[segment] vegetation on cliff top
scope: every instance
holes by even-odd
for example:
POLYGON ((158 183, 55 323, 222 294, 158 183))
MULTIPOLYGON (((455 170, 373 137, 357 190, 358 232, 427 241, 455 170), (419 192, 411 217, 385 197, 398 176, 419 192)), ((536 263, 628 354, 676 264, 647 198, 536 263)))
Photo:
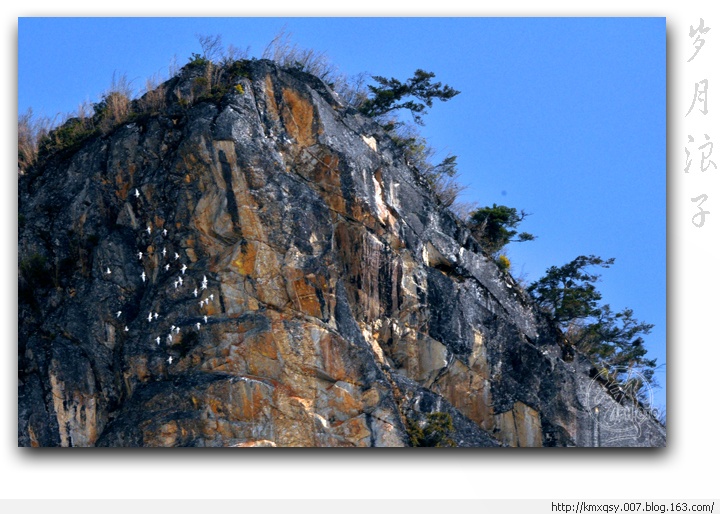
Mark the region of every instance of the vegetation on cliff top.
MULTIPOLYGON (((431 82, 434 73, 418 69, 414 76, 403 83, 394 78, 373 77, 379 86, 366 85, 366 73, 350 77, 338 70, 323 53, 300 48, 291 41, 289 33, 282 31, 268 44, 261 58, 270 59, 283 68, 301 71, 316 76, 328 84, 350 108, 375 118, 383 125, 405 155, 406 161, 418 171, 443 206, 452 207, 463 188, 457 180, 456 157, 448 155, 438 163, 433 162, 435 152, 420 133, 389 115, 403 109, 410 110, 416 123, 422 124, 422 117, 435 100, 446 101, 460 92, 438 82, 431 82)), ((107 134, 120 125, 160 113, 168 107, 167 83, 162 83, 155 77, 147 79, 142 97, 133 99, 133 91, 126 76, 114 77, 111 84, 97 104, 83 103, 75 113, 58 119, 34 116, 31 109, 18 117, 18 175, 28 173, 40 162, 56 154, 74 151, 85 141, 94 136, 107 134)), ((171 79, 187 68, 195 72, 190 92, 175 100, 185 109, 201 101, 220 102, 227 93, 244 93, 236 83, 238 78, 244 75, 249 56, 249 49, 241 50, 231 45, 224 47, 221 36, 197 35, 202 52, 192 54, 183 68, 171 65, 171 79)))

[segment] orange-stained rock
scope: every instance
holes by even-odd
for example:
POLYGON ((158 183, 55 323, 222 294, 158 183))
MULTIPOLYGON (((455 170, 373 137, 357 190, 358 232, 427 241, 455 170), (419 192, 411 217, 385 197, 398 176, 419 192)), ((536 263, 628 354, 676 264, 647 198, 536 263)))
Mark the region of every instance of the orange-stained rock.
POLYGON ((287 88, 283 88, 282 92, 283 100, 283 106, 281 112, 285 122, 285 126, 295 140, 303 147, 311 146, 314 142, 314 132, 313 128, 314 114, 313 105, 294 90, 287 88))
POLYGON ((537 447, 542 446, 542 428, 538 412, 521 402, 516 402, 511 410, 500 414, 496 416, 496 424, 503 439, 503 442, 510 446, 529 447, 537 447))

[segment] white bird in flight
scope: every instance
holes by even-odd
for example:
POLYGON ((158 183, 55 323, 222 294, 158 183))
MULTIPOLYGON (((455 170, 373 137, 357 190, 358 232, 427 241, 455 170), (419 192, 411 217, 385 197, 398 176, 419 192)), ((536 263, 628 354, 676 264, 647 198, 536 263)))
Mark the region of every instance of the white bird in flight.
POLYGON ((198 321, 196 324, 197 329, 199 330, 201 325, 200 324, 198 321))
POLYGON ((140 194, 137 188, 135 189, 135 193, 134 193, 136 198, 137 198, 141 195, 140 194))
POLYGON ((117 311, 116 316, 118 319, 122 313, 122 311, 117 311))
POLYGON ((153 312, 149 313, 148 318, 148 322, 152 322, 152 313, 153 312))
POLYGON ((106 274, 110 274, 112 273, 109 267, 107 267, 106 272, 106 274))
POLYGON ((204 315, 204 323, 207 323, 207 319, 208 319, 207 315, 204 315))
POLYGON ((169 358, 168 356, 168 361, 167 359, 168 364, 172 364, 173 358, 171 355, 169 358))
POLYGON ((140 260, 142 260, 143 253, 142 252, 138 252, 139 261, 140 260))
POLYGON ((174 286, 176 290, 178 287, 178 281, 176 281, 178 280, 174 281, 174 286))
POLYGON ((199 303, 200 307, 202 307, 204 303, 204 300, 201 300, 199 303))
POLYGON ((187 267, 184 263, 181 269, 182 274, 184 275, 185 271, 186 271, 187 267))
POLYGON ((174 254, 174 260, 178 260, 180 256, 179 255, 176 251, 174 254))
POLYGON ((172 331, 176 328, 175 325, 171 325, 171 331, 172 331))
POLYGON ((167 338, 169 342, 172 342, 172 331, 170 334, 169 333, 167 338))
POLYGON ((198 293, 198 291, 196 287, 193 292, 194 295, 197 299, 198 293))
POLYGON ((148 234, 151 235, 151 225, 149 224, 146 230, 147 230, 148 234))
POLYGON ((170 266, 171 265, 167 264, 165 266, 165 270, 168 271, 170 266))
POLYGON ((129 331, 129 328, 126 326, 125 325, 124 331, 127 332, 129 331))
POLYGON ((144 270, 141 275, 142 281, 145 282, 146 276, 144 270))
POLYGON ((156 312, 155 314, 154 312, 154 319, 157 320, 159 316, 160 315, 156 312))
POLYGON ((156 340, 157 345, 161 345, 160 344, 161 339, 159 335, 156 339, 156 340))
POLYGON ((207 285, 204 281, 201 285, 201 290, 203 290, 207 289, 207 285))
POLYGON ((166 248, 163 248, 162 253, 163 257, 167 256, 166 255, 166 248))
POLYGON ((178 279, 180 285, 183 285, 183 280, 181 276, 179 276, 178 279))
POLYGON ((163 236, 167 236, 167 229, 163 229, 163 236))
POLYGON ((176 327, 175 330, 176 334, 179 334, 180 331, 180 327, 176 327))

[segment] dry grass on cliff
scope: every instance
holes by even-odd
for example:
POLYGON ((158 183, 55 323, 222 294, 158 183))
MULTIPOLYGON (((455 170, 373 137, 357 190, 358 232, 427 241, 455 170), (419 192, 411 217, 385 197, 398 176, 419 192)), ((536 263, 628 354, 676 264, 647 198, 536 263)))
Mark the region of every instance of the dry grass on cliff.
POLYGON ((18 116, 18 174, 22 176, 30 167, 34 165, 37 159, 40 143, 47 135, 53 127, 52 119, 45 117, 35 117, 31 108, 24 113, 18 116))
POLYGON ((99 123, 99 128, 103 134, 107 134, 116 126, 126 121, 130 112, 130 107, 133 91, 130 83, 125 74, 117 76, 114 72, 109 90, 104 93, 101 101, 96 109, 101 115, 99 123))
POLYGON ((162 82, 161 78, 157 75, 154 75, 146 79, 144 95, 139 99, 139 106, 141 110, 153 114, 161 112, 166 106, 166 88, 162 82))
POLYGON ((310 49, 304 49, 292 41, 292 34, 283 27, 266 47, 261 58, 270 59, 282 67, 296 69, 316 76, 332 87, 332 88, 348 106, 357 107, 367 99, 367 91, 366 87, 367 73, 361 73, 353 76, 349 76, 339 71, 337 67, 332 63, 325 53, 310 49))

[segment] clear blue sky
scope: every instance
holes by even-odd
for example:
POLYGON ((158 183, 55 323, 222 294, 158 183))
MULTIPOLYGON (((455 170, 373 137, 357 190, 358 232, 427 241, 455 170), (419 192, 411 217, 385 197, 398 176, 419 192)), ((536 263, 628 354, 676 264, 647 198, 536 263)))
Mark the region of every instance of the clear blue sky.
MULTIPOLYGON (((19 18, 19 112, 31 107, 36 113, 50 116, 75 110, 82 100, 97 101, 115 73, 126 73, 138 92, 153 73, 167 77, 168 65, 175 54, 181 66, 193 52, 201 51, 195 34, 221 34, 224 43, 250 49, 256 57, 284 25, 300 46, 325 52, 332 62, 349 75, 362 72, 405 80, 418 68, 435 72, 439 80, 461 91, 461 95, 432 107, 422 131, 441 156, 456 154, 462 182, 469 186, 461 199, 482 205, 503 204, 533 213, 520 228, 538 236, 536 241, 508 246, 513 274, 534 281, 550 266, 565 264, 580 254, 616 258, 616 264, 602 273, 601 294, 615 311, 630 306, 638 319, 656 325, 646 340, 650 356, 665 364, 666 316, 666 157, 665 65, 666 33, 665 18, 19 18)), ((661 388, 655 391, 655 406, 665 406, 665 368, 655 373, 661 388)))

